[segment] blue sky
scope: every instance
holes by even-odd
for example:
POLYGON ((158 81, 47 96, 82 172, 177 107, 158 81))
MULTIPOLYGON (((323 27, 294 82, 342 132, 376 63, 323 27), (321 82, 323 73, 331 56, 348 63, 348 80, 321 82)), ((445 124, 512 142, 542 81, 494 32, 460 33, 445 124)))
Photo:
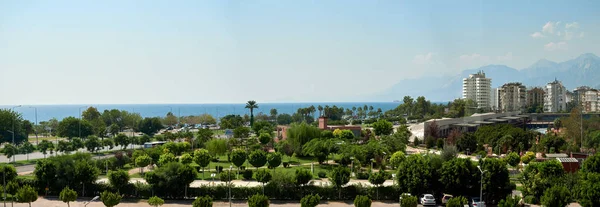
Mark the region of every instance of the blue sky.
POLYGON ((600 20, 600 1, 302 1, 1 1, 0 9, 0 105, 23 104, 192 103, 234 103, 254 99, 261 102, 360 101, 358 97, 383 91, 403 79, 451 74, 489 64, 503 64, 520 69, 526 67, 543 58, 555 61, 564 61, 589 52, 600 55, 600 20))

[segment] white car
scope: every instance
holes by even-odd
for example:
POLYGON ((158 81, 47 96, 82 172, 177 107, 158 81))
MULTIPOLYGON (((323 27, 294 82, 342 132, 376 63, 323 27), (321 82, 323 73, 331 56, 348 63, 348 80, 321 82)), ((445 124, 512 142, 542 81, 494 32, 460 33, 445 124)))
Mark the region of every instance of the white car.
POLYGON ((471 200, 472 207, 485 207, 485 202, 480 200, 480 198, 478 197, 473 197, 471 200))
POLYGON ((420 199, 420 201, 423 206, 430 205, 436 205, 436 202, 434 196, 430 194, 424 194, 420 199))

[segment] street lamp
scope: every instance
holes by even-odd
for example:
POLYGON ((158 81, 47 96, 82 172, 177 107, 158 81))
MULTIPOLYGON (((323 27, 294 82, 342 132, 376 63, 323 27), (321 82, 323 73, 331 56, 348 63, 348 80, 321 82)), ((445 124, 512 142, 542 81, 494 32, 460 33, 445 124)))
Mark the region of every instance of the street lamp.
POLYGON ((481 177, 480 184, 481 184, 480 189, 480 204, 483 200, 482 193, 483 180, 482 182, 483 178, 483 174, 488 171, 486 170, 482 170, 480 166, 477 166, 477 167, 481 173, 481 177))
POLYGON ((374 159, 372 158, 370 159, 371 163, 371 169, 370 170, 372 174, 373 171, 373 167, 374 159))
POLYGON ((229 203, 230 207, 232 206, 231 197, 231 175, 232 165, 230 165, 228 176, 229 176, 229 180, 228 178, 229 183, 228 188, 229 186, 229 203))
POLYGON ((95 197, 91 199, 91 200, 84 203, 84 206, 86 206, 92 202, 100 198, 98 197, 100 196, 95 196, 95 197))
MULTIPOLYGON (((29 106, 29 108, 34 108, 35 112, 35 126, 39 125, 38 124, 37 117, 37 108, 33 106, 29 106)), ((39 144, 38 137, 37 129, 33 128, 35 129, 36 141, 36 145, 39 144)))

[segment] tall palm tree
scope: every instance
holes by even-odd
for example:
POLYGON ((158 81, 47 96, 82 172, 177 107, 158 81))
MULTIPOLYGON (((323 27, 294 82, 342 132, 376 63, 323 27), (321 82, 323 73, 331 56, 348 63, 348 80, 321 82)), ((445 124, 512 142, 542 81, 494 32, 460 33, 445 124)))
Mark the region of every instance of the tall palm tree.
POLYGON ((323 116, 322 115, 323 107, 320 105, 317 107, 319 112, 319 117, 323 116))
POLYGON ((314 112, 316 111, 316 107, 315 109, 314 105, 312 105, 308 108, 310 113, 313 118, 314 118, 314 112))
POLYGON ((258 104, 253 100, 249 100, 251 101, 248 101, 245 107, 246 108, 250 110, 250 125, 252 128, 254 120, 253 111, 254 109, 259 108, 258 104))

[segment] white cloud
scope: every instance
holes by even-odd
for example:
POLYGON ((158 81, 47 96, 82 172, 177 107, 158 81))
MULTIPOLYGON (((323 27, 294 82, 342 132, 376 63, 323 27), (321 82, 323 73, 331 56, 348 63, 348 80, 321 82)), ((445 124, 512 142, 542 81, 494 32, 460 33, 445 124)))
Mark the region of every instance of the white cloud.
POLYGON ((583 38, 584 36, 584 32, 580 32, 579 37, 579 38, 583 38))
POLYGON ((512 52, 509 52, 504 55, 502 56, 498 56, 495 58, 499 61, 512 61, 513 59, 513 57, 512 52))
POLYGON ((564 36, 565 40, 571 40, 573 36, 573 32, 565 31, 564 36))
POLYGON ((579 24, 576 22, 572 22, 574 23, 566 23, 565 28, 567 29, 574 28, 576 28, 574 29, 579 28, 579 24))
POLYGON ((548 51, 565 50, 567 49, 567 43, 563 41, 564 42, 556 42, 558 43, 551 42, 545 45, 544 44, 544 48, 548 51))
POLYGON ((550 34, 553 34, 554 32, 554 28, 558 26, 560 23, 561 22, 556 22, 556 23, 549 21, 551 22, 547 22, 542 28, 542 32, 550 34))
POLYGON ((540 32, 536 32, 530 35, 530 36, 534 38, 541 38, 545 36, 540 32))
POLYGON ((559 30, 559 32, 557 32, 557 36, 562 36, 562 34, 559 30))
POLYGON ((431 64, 435 62, 434 59, 435 53, 429 52, 429 53, 422 55, 416 55, 413 60, 413 63, 421 65, 427 64, 431 64))

